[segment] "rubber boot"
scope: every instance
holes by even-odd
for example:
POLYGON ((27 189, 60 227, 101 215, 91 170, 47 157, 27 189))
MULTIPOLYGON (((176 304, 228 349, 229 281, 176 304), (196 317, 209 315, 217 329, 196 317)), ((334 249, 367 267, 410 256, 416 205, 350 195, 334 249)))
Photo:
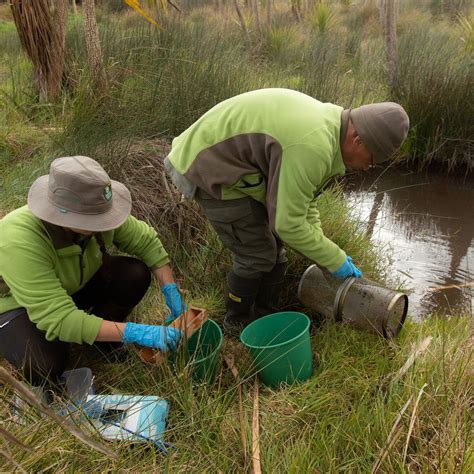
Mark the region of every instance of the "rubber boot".
POLYGON ((254 311, 254 305, 261 279, 262 278, 251 279, 242 277, 237 275, 232 270, 228 276, 228 290, 225 298, 226 308, 226 314, 223 325, 223 329, 225 334, 238 337, 243 328, 256 319, 254 311))
POLYGON ((287 267, 287 262, 280 263, 277 263, 271 271, 263 274, 262 280, 260 286, 256 299, 255 306, 255 314, 257 318, 271 314, 279 311, 279 305, 280 295, 284 285, 284 278, 287 267))

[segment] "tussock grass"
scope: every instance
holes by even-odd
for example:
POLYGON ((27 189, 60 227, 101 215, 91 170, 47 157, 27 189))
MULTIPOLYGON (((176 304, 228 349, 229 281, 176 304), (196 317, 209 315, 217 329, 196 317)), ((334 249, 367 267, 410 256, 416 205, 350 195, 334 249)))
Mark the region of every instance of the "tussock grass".
MULTIPOLYGON (((230 257, 195 205, 181 200, 163 173, 162 163, 171 137, 179 133, 214 104, 240 92, 261 87, 290 87, 345 106, 388 99, 380 27, 372 1, 333 10, 338 20, 322 34, 310 34, 306 23, 291 28, 286 11, 277 9, 273 28, 260 37, 252 31, 250 44, 230 15, 223 20, 205 5, 193 15, 169 18, 165 33, 158 33, 129 14, 111 18, 105 11, 99 14, 104 57, 112 88, 100 98, 90 86, 79 17, 69 19, 68 45, 70 82, 59 105, 38 104, 31 90, 31 72, 10 26, 0 24, 1 55, 0 80, 2 84, 0 130, 1 213, 25 203, 28 187, 35 178, 47 172, 50 161, 59 155, 86 154, 100 161, 113 177, 125 183, 133 191, 134 213, 156 228, 170 254, 174 269, 188 301, 208 309, 212 318, 220 323, 223 313, 223 276, 230 267, 230 257)), ((472 321, 467 317, 428 320, 416 326, 407 322, 398 340, 390 342, 326 321, 311 329, 315 371, 309 382, 277 390, 262 388, 260 397, 261 455, 265 472, 369 472, 379 459, 382 472, 472 472, 472 321), (415 344, 430 334, 434 339, 426 353, 400 381, 396 376, 415 344), (391 429, 408 401, 393 434, 391 429)), ((90 365, 96 377, 98 393, 156 394, 170 400, 171 408, 166 439, 178 447, 176 455, 165 457, 151 446, 110 443, 120 456, 115 462, 85 447, 50 421, 29 410, 24 414, 28 423, 20 424, 12 417, 11 392, 0 387, 2 427, 33 449, 29 452, 0 438, 5 457, 0 457, 0 470, 13 470, 11 459, 27 471, 104 470, 215 472, 244 471, 250 469, 250 453, 242 453, 236 380, 223 365, 213 388, 192 383, 187 373, 167 365, 160 368, 145 368, 133 351, 122 361, 86 350, 77 352, 76 366, 90 365)), ((461 121, 473 90, 467 86, 465 44, 437 25, 427 25, 424 32, 413 22, 401 30, 399 98, 408 109, 415 127, 403 153, 416 165, 440 160, 453 168, 454 161, 467 163, 472 145, 467 121, 461 121)), ((367 240, 365 224, 348 218, 349 211, 336 186, 319 197, 319 209, 326 234, 349 252, 367 275, 385 281, 388 257, 367 240)), ((253 380, 248 355, 239 342, 226 339, 222 353, 233 356, 244 383, 245 437, 250 445, 253 380)), ((152 288, 131 319, 151 323, 161 322, 165 307, 157 288, 152 288)), ((299 309, 295 287, 308 261, 291 251, 284 308, 299 309)))
MULTIPOLYGON (((399 434, 379 468, 385 472, 472 472, 472 415, 469 408, 473 398, 472 373, 472 323, 468 317, 433 319, 418 325, 407 323, 398 340, 389 344, 382 339, 328 322, 312 331, 315 370, 312 378, 305 383, 275 390, 260 387, 260 439, 262 466, 265 472, 331 472, 336 471, 369 472, 388 446, 387 438, 403 406, 411 400, 397 425, 399 434), (400 380, 396 376, 416 344, 429 335, 434 337, 429 349, 400 380), (415 403, 423 386, 423 392, 415 410, 415 403)), ((239 410, 236 383, 230 372, 222 366, 212 390, 204 385, 193 385, 184 373, 175 373, 172 367, 150 368, 144 366, 133 353, 125 362, 97 362, 93 366, 100 392, 160 395, 169 400, 171 406, 166 440, 178 446, 177 453, 167 458, 152 447, 138 446, 131 448, 125 443, 107 444, 119 453, 119 461, 113 461, 84 447, 50 421, 30 412, 27 425, 19 425, 10 417, 10 392, 2 390, 4 421, 3 427, 34 449, 30 454, 9 443, 12 457, 26 470, 54 469, 59 470, 148 470, 168 468, 173 471, 200 472, 219 471, 244 471, 250 467, 249 452, 245 462, 240 439, 239 410)), ((243 386, 246 439, 250 444, 253 380, 250 376, 243 386)), ((240 374, 246 374, 248 359, 246 353, 237 342, 227 341, 223 349, 224 354, 233 354, 240 374)))
MULTIPOLYGON (((108 63, 108 68, 113 86, 106 97, 95 97, 86 78, 77 78, 78 87, 70 109, 70 113, 64 136, 64 148, 72 151, 79 146, 83 149, 92 148, 111 139, 144 136, 177 135, 208 109, 223 99, 258 86, 258 79, 249 62, 244 49, 230 37, 222 36, 219 30, 209 30, 202 24, 170 22, 165 33, 158 33, 140 25, 125 29, 115 25, 103 27, 103 51, 108 63)), ((72 62, 72 69, 82 74, 78 65, 83 59, 83 47, 78 37, 79 52, 72 62)), ((69 41, 76 41, 74 33, 69 41)))
MULTIPOLYGON (((310 382, 277 390, 262 388, 260 397, 261 449, 263 470, 277 472, 324 472, 344 469, 366 473, 385 452, 388 436, 400 410, 413 397, 398 426, 398 438, 383 460, 381 467, 386 472, 402 470, 469 472, 472 455, 469 439, 472 427, 468 408, 472 400, 471 366, 472 358, 472 322, 467 318, 432 319, 419 325, 407 323, 398 340, 389 343, 377 337, 327 322, 311 330, 315 370, 310 382), (430 349, 401 380, 394 382, 397 372, 407 360, 413 345, 428 335, 435 337, 430 349), (414 402, 425 383, 424 393, 415 411, 414 402), (404 460, 405 444, 409 433, 408 450, 404 460), (415 422, 413 431, 409 432, 412 418, 415 422)), ((9 443, 10 456, 26 470, 58 469, 91 470, 121 469, 146 471, 165 468, 192 472, 213 471, 241 471, 250 467, 250 456, 242 453, 236 381, 222 365, 213 388, 193 384, 186 373, 168 365, 158 368, 145 367, 132 351, 124 361, 101 357, 87 349, 75 352, 75 367, 90 366, 95 373, 98 393, 154 394, 169 399, 171 408, 166 439, 178 447, 178 453, 166 458, 153 447, 142 445, 131 448, 125 443, 108 444, 119 453, 119 461, 113 461, 85 447, 50 421, 42 418, 32 410, 25 414, 28 424, 20 425, 12 418, 10 394, 6 388, 1 391, 3 427, 33 449, 29 453, 9 443)), ((168 145, 161 141, 130 145, 127 166, 119 166, 122 181, 134 184, 135 210, 156 226, 168 249, 188 301, 208 309, 212 318, 220 323, 223 313, 222 276, 230 265, 230 258, 197 209, 188 209, 172 191, 168 196, 159 165, 148 168, 149 161, 165 154, 168 145), (161 183, 150 195, 151 184, 161 183)), ((378 272, 364 239, 364 228, 359 222, 347 222, 347 207, 335 188, 320 196, 320 212, 328 234, 348 247, 366 272, 378 272)), ((237 341, 226 339, 222 352, 233 356, 244 383, 245 435, 249 445, 253 379, 247 353, 237 341)), ((134 312, 132 320, 159 324, 166 308, 157 288, 151 288, 146 300, 134 312)), ((308 262, 292 254, 286 307, 297 307, 291 288, 308 262)), ((17 168, 17 177, 26 175, 25 169, 17 168)), ((12 466, 5 461, 5 470, 12 466)))
POLYGON ((330 6, 333 20, 330 25, 325 15, 322 30, 311 26, 311 14, 297 26, 278 2, 272 27, 264 24, 261 34, 251 29, 249 38, 239 29, 232 7, 220 11, 206 4, 189 6, 185 15, 171 15, 166 21, 166 31, 160 32, 127 11, 121 14, 103 10, 98 15, 103 53, 111 88, 104 97, 98 97, 89 82, 80 15, 68 17, 67 64, 68 78, 62 103, 57 108, 46 104, 36 105, 31 86, 31 70, 18 62, 19 44, 13 30, 1 31, 4 63, 0 68, 0 79, 5 76, 5 89, 14 100, 7 106, 7 115, 19 108, 27 117, 45 121, 59 120, 64 130, 60 149, 62 153, 90 153, 110 141, 177 135, 217 102, 242 92, 263 87, 289 87, 346 107, 374 101, 397 100, 408 110, 414 128, 401 154, 410 166, 421 167, 440 163, 448 169, 472 167, 472 130, 466 117, 468 104, 472 103, 472 88, 469 83, 472 66, 465 33, 458 24, 432 18, 427 10, 408 5, 402 9, 399 24, 399 74, 397 86, 391 98, 387 84, 383 33, 374 3, 330 6))
POLYGON ((439 26, 435 30, 422 23, 408 29, 401 34, 399 44, 399 68, 398 81, 395 93, 396 97, 405 105, 411 120, 411 131, 404 150, 409 162, 425 166, 434 163, 442 163, 450 169, 463 166, 470 171, 474 165, 473 154, 474 144, 472 122, 468 117, 472 117, 472 103, 474 103, 474 94, 472 86, 472 55, 465 48, 459 37, 450 30, 439 26))
POLYGON ((275 25, 267 26, 263 31, 260 40, 259 51, 263 58, 268 61, 270 65, 274 62, 277 62, 281 65, 286 65, 286 67, 291 67, 291 65, 299 55, 302 47, 305 40, 304 33, 299 25, 289 24, 284 24, 280 25, 275 25))

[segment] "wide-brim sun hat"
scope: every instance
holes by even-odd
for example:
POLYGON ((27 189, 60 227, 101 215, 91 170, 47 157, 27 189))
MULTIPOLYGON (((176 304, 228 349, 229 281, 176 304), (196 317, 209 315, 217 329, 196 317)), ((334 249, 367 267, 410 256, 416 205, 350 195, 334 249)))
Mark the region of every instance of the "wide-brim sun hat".
POLYGON ((119 182, 111 179, 99 163, 89 157, 81 156, 56 158, 51 164, 49 174, 40 177, 33 182, 28 194, 28 207, 33 214, 42 220, 52 224, 64 227, 94 232, 101 232, 119 228, 131 214, 132 202, 130 193, 126 186, 119 182))

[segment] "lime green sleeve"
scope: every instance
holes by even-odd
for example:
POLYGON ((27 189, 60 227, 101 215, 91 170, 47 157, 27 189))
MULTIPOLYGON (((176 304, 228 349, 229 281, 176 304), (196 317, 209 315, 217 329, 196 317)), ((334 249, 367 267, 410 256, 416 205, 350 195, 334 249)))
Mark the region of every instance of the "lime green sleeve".
POLYGON ((78 309, 72 299, 63 287, 54 270, 54 258, 48 253, 29 244, 16 244, 0 246, 0 259, 2 263, 2 277, 10 289, 12 295, 20 306, 26 308, 29 317, 39 330, 45 332, 45 338, 50 341, 56 339, 66 342, 83 343, 92 344, 95 340, 102 324, 102 319, 78 309))
POLYGON ((314 202, 314 193, 324 180, 327 167, 325 163, 328 159, 320 149, 306 145, 297 145, 284 151, 279 177, 275 221, 275 230, 281 239, 294 249, 316 263, 326 268, 330 271, 334 271, 342 265, 346 257, 345 252, 324 235, 319 219, 319 215, 314 202))
POLYGON ((311 225, 320 227, 321 223, 320 222, 320 218, 319 211, 317 207, 316 199, 313 199, 310 203, 308 207, 307 217, 306 219, 311 225))
POLYGON ((122 226, 115 230, 113 238, 114 244, 122 251, 131 255, 134 255, 144 261, 147 266, 152 269, 161 267, 169 263, 169 257, 160 240, 155 230, 143 221, 139 220, 132 216, 129 217, 122 226))

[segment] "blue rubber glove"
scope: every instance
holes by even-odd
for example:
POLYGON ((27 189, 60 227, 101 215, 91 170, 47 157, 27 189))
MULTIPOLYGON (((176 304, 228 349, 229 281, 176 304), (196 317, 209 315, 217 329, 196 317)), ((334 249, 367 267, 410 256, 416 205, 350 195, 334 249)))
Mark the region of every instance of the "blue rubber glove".
POLYGON ((358 278, 362 277, 362 273, 360 269, 352 263, 352 258, 348 255, 345 262, 334 272, 332 272, 332 275, 337 278, 340 278, 344 279, 348 277, 353 277, 358 278))
POLYGON ((166 304, 170 310, 170 313, 167 318, 166 321, 167 324, 171 322, 181 315, 187 308, 183 303, 179 292, 176 283, 169 283, 162 286, 161 289, 164 295, 166 304))
POLYGON ((123 343, 135 343, 142 346, 159 349, 165 353, 168 349, 175 350, 181 338, 181 330, 171 327, 153 325, 135 324, 130 322, 126 324, 123 336, 123 343))

